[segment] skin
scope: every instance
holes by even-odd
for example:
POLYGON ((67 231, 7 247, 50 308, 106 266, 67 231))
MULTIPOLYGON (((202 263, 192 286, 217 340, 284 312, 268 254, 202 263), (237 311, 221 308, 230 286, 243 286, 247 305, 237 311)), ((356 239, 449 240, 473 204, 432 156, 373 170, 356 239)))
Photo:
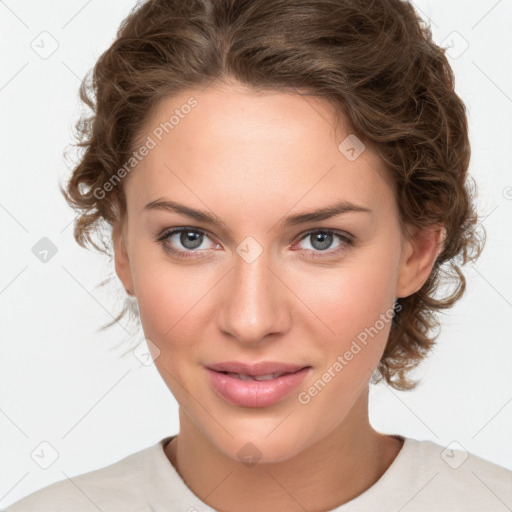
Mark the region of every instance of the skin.
POLYGON ((114 226, 115 269, 124 286, 136 295, 145 336, 159 349, 152 349, 156 367, 179 404, 180 433, 165 449, 166 455, 192 491, 211 507, 225 511, 278 511, 327 510, 348 502, 372 486, 392 463, 403 445, 397 438, 376 432, 368 421, 369 380, 385 349, 391 321, 307 404, 301 404, 296 396, 317 381, 366 327, 374 326, 380 315, 392 310, 396 298, 408 296, 421 288, 430 273, 439 249, 441 229, 411 230, 411 239, 402 238, 392 183, 383 164, 369 146, 352 162, 337 147, 350 132, 343 126, 333 130, 333 111, 322 99, 278 92, 256 92, 236 84, 189 90, 160 103, 150 117, 141 140, 192 96, 199 102, 139 164, 124 181, 128 215, 114 226), (204 364, 231 360, 256 361, 270 360, 313 366, 301 387, 276 404, 258 408, 234 406, 217 395, 209 383, 204 364), (285 216, 321 208, 342 199, 370 208, 372 213, 349 212, 329 219, 283 228, 279 223, 285 216), (148 202, 163 198, 218 215, 231 231, 169 211, 143 211, 148 202), (166 252, 157 238, 167 229, 186 226, 207 233, 198 250, 182 245, 179 234, 167 239, 168 245, 193 255, 183 261, 166 252), (352 247, 334 236, 331 245, 323 251, 307 232, 314 229, 350 234, 356 242, 352 247), (264 252, 249 264, 235 250, 248 235, 255 239, 264 252), (254 466, 243 464, 236 453, 249 441, 256 446, 262 456, 254 466))

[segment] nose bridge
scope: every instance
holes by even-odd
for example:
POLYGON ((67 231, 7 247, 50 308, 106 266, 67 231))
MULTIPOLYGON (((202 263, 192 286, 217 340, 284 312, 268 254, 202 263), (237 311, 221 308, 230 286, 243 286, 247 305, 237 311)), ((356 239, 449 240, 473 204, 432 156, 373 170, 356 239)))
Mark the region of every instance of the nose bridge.
POLYGON ((267 253, 257 249, 249 240, 247 244, 241 243, 237 249, 237 253, 234 257, 233 270, 225 283, 224 301, 218 316, 220 323, 219 327, 225 332, 237 338, 241 342, 257 342, 269 334, 282 332, 288 328, 289 322, 289 314, 286 310, 287 301, 283 294, 283 285, 270 269, 271 265, 270 259, 267 253))

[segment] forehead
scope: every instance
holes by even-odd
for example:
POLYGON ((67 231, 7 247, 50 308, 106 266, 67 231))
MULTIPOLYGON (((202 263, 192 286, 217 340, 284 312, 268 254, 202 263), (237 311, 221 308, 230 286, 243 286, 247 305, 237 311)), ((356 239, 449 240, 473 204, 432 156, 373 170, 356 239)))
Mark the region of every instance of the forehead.
POLYGON ((203 90, 191 89, 160 102, 148 120, 139 141, 147 141, 150 137, 155 145, 142 160, 130 177, 140 203, 150 201, 176 190, 209 194, 214 193, 243 205, 269 199, 288 202, 305 194, 314 203, 328 192, 332 199, 340 197, 369 204, 382 199, 383 194, 389 193, 391 184, 386 169, 374 151, 362 144, 341 120, 338 129, 334 129, 335 116, 331 105, 321 98, 277 91, 260 92, 241 87, 215 86, 203 90))

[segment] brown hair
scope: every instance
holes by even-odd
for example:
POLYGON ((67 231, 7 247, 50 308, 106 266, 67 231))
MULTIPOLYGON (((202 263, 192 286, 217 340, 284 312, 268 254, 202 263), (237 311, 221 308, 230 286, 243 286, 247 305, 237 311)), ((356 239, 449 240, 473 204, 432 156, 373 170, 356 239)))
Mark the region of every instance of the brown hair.
MULTIPOLYGON (((459 266, 478 259, 485 242, 485 230, 477 231, 477 216, 473 203, 475 183, 467 174, 470 157, 470 149, 465 106, 454 90, 454 76, 444 50, 433 42, 430 30, 407 1, 399 0, 150 0, 137 5, 119 27, 114 43, 103 53, 80 87, 80 97, 93 113, 76 122, 78 146, 82 152, 63 193, 70 206, 79 212, 74 229, 74 237, 83 248, 88 243, 112 258, 111 238, 102 239, 102 248, 91 237, 100 233, 100 228, 122 219, 127 210, 122 183, 99 200, 97 192, 131 158, 138 136, 158 102, 188 88, 206 86, 216 81, 233 80, 259 90, 302 91, 327 100, 356 136, 376 149, 393 177, 400 221, 422 227, 443 223, 446 237, 431 273, 421 289, 408 297, 398 299, 387 346, 376 371, 395 389, 413 389, 417 384, 406 376, 426 355, 439 335, 432 332, 439 327, 437 312, 452 307, 465 291, 465 279, 459 266), (451 293, 440 288, 449 280, 457 286, 451 293)), ((109 326, 132 310, 126 302, 122 311, 109 326)))

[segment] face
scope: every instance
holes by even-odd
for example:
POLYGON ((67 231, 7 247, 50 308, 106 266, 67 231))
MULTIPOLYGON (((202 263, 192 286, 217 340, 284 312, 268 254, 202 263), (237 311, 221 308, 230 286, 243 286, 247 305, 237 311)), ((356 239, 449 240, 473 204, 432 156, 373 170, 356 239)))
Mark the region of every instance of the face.
MULTIPOLYGON (((152 343, 156 367, 191 424, 221 452, 235 460, 241 447, 250 442, 257 446, 263 463, 287 460, 322 439, 341 426, 356 402, 367 392, 369 380, 381 357, 390 331, 394 301, 417 290, 428 275, 430 259, 423 267, 415 256, 425 254, 402 240, 392 185, 381 162, 368 146, 362 151, 353 137, 340 146, 351 131, 341 129, 335 134, 330 106, 319 99, 277 92, 257 93, 247 89, 214 86, 204 90, 189 90, 160 104, 139 140, 157 143, 124 181, 128 212, 122 227, 116 226, 114 233, 117 272, 124 285, 136 294, 144 334, 152 343), (273 361, 307 368, 282 397, 266 399, 268 388, 263 382, 259 399, 242 403, 230 402, 212 383, 208 366, 227 361, 250 363, 273 361), (297 217, 343 203, 349 203, 362 209, 310 219, 297 217), (154 206, 156 201, 169 201, 211 216, 188 215, 184 210, 154 206), (172 129, 160 128, 176 111, 172 129)), ((239 386, 260 384, 238 380, 239 386)))

